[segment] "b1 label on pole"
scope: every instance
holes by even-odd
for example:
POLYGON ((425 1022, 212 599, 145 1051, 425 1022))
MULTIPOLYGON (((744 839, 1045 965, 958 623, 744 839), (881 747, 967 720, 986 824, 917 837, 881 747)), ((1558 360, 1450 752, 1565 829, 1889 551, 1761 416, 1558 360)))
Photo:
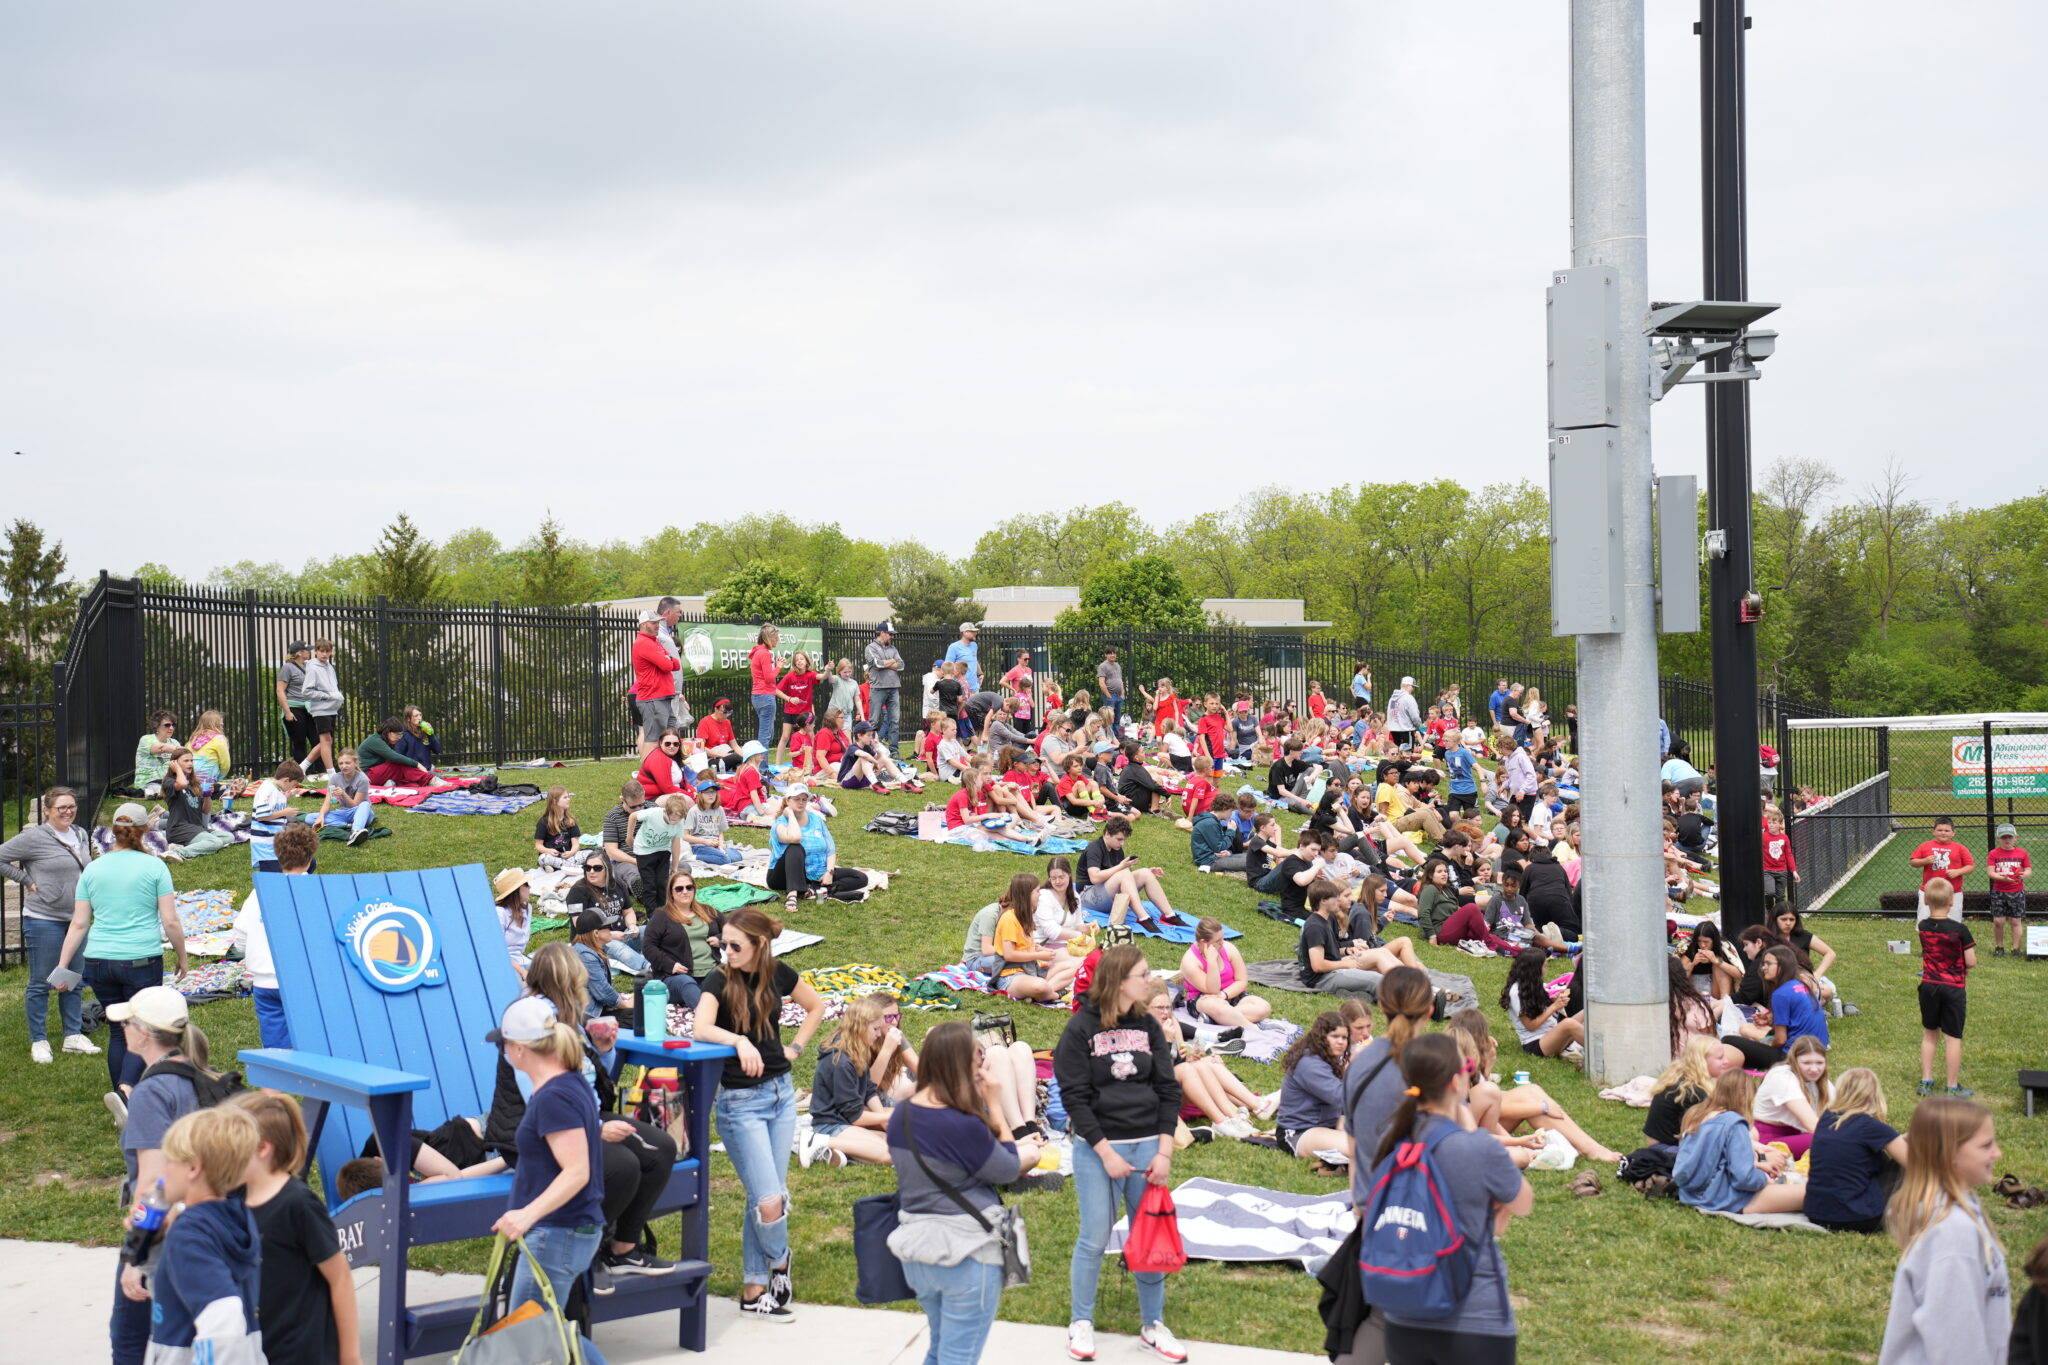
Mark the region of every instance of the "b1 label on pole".
POLYGON ((1616 425, 1621 399, 1620 341, 1621 326, 1617 272, 1606 265, 1555 270, 1546 297, 1550 427, 1557 430, 1616 425))
POLYGON ((1655 479, 1660 627, 1662 633, 1695 633, 1701 628, 1701 605, 1699 583, 1698 490, 1696 476, 1661 476, 1655 479))
POLYGON ((1621 630, 1622 588, 1622 482, 1619 447, 1612 426, 1552 432, 1549 445, 1553 636, 1610 634, 1621 630))

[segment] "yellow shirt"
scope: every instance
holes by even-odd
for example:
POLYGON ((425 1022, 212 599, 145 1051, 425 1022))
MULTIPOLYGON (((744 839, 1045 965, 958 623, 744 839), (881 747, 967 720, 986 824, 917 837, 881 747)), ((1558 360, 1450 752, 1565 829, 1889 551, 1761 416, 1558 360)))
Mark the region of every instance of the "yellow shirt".
MULTIPOLYGON (((1002 954, 1006 951, 1031 950, 1037 946, 1030 930, 1023 925, 1014 911, 1006 909, 999 920, 995 935, 995 947, 998 954, 1002 954)), ((1029 970, 1034 964, 1007 960, 998 973, 998 979, 1019 972, 1029 970)))

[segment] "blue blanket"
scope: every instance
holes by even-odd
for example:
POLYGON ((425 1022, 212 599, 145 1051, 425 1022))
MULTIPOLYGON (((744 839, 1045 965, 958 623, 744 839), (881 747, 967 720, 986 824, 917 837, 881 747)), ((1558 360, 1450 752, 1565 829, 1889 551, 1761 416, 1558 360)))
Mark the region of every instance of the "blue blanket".
MULTIPOLYGON (((1139 920, 1136 916, 1126 915, 1125 923, 1138 935, 1181 944, 1192 944, 1195 940, 1196 929, 1192 924, 1176 925, 1149 923, 1139 920)), ((1105 926, 1110 921, 1106 911, 1084 909, 1083 913, 1089 923, 1105 926)), ((1225 939, 1242 938, 1241 932, 1225 925, 1224 934, 1225 939)), ((1157 916, 1159 910, 1150 902, 1145 900, 1142 904, 1147 915, 1157 916)))
POLYGON ((414 812, 448 815, 498 815, 516 812, 545 799, 540 795, 486 795, 464 789, 443 792, 430 796, 411 808, 414 812))

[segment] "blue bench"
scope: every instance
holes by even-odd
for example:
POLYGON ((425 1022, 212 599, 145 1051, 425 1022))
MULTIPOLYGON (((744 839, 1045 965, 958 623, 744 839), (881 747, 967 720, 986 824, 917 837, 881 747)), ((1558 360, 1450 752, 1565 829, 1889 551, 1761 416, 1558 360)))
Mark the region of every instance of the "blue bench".
MULTIPOLYGON (((350 1266, 379 1266, 375 1359, 384 1365, 457 1347, 477 1309, 474 1297, 415 1305, 407 1302, 405 1270, 409 1248, 485 1237, 508 1205, 511 1174, 415 1185, 409 1177, 410 1132, 489 1111, 498 1053, 484 1038, 521 987, 507 954, 484 868, 474 865, 362 876, 292 876, 261 872, 254 878, 294 1047, 241 1052, 250 1084, 300 1096, 322 1185, 350 1266), (382 1187, 344 1202, 337 1197, 336 1176, 374 1134, 385 1166, 382 1187)), ((668 1276, 619 1276, 612 1294, 588 1298, 593 1322, 675 1309, 681 1348, 704 1350, 707 1310, 710 1113, 727 1047, 700 1045, 660 1055, 681 1077, 689 1140, 687 1154, 675 1163, 655 1212, 683 1214, 676 1271, 668 1276)))

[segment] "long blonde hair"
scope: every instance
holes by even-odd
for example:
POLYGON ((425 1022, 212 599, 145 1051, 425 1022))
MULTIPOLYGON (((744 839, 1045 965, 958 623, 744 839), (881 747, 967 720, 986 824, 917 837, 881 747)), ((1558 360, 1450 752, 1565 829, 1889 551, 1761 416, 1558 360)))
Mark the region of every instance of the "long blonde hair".
POLYGON ((1714 1038, 1704 1035, 1695 1035, 1688 1038, 1673 1061, 1657 1078, 1653 1086, 1653 1093, 1675 1087, 1695 1087, 1703 1091, 1711 1091, 1715 1081, 1709 1067, 1709 1058, 1713 1049, 1720 1045, 1714 1038))
POLYGON ((1956 1174, 1956 1155, 1962 1145, 1993 1120, 1988 1109, 1972 1101, 1947 1096, 1932 1096, 1920 1101, 1912 1115, 1907 1136, 1908 1155, 1903 1179, 1888 1203, 1885 1216, 1887 1230, 1904 1255, 1920 1236, 1949 1213, 1951 1206, 1977 1222, 1987 1267, 1993 1262, 1993 1239, 1970 1190, 1956 1174))
MULTIPOLYGON (((819 1052, 838 1051, 862 1074, 869 1074, 879 1053, 879 1046, 873 1039, 874 1027, 881 1021, 888 1007, 898 1004, 898 998, 888 991, 876 991, 857 998, 848 1004, 846 1012, 819 1052)), ((883 1092, 888 1092, 909 1067, 904 1049, 898 1049, 892 1058, 888 1074, 878 1082, 883 1092)))
POLYGON ((1845 1070, 1820 1121, 1837 1125, 1845 1118, 1854 1115, 1865 1115, 1882 1122, 1888 1122, 1887 1103, 1881 1084, 1875 1072, 1869 1068, 1858 1067, 1845 1070))
POLYGON ((552 942, 535 949, 529 964, 526 979, 527 993, 551 1001, 560 1019, 583 1020, 588 1010, 588 974, 571 946, 563 942, 552 942))
POLYGON ((1693 1105, 1684 1114, 1681 1125, 1681 1137, 1689 1135, 1717 1113, 1730 1112, 1739 1115, 1746 1123, 1751 1121, 1751 1111, 1756 1081, 1743 1070, 1733 1068, 1715 1080, 1707 1099, 1693 1105))

